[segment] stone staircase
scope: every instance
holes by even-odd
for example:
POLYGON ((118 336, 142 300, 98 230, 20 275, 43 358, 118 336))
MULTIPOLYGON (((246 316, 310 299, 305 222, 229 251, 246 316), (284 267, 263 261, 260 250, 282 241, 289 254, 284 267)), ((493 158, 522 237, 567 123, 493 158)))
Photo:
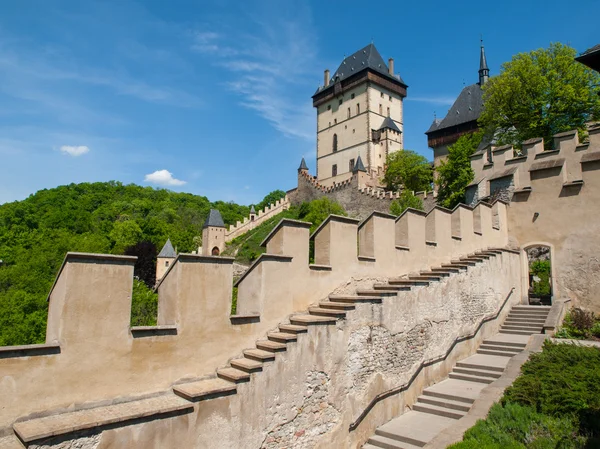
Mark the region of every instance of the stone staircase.
MULTIPOLYGON (((468 269, 476 264, 502 253, 504 249, 489 249, 407 277, 389 279, 387 283, 376 283, 369 289, 358 289, 354 294, 342 295, 332 294, 304 313, 290 316, 288 322, 281 323, 276 331, 269 332, 265 338, 257 341, 254 348, 244 350, 241 357, 230 360, 228 366, 218 369, 212 377, 175 384, 170 392, 165 392, 155 398, 138 399, 119 404, 117 412, 109 405, 35 418, 15 423, 13 429, 22 442, 28 443, 47 438, 138 419, 146 419, 171 413, 189 413, 194 410, 190 403, 236 394, 237 384, 251 381, 252 374, 261 372, 265 363, 275 360, 277 354, 287 350, 287 345, 295 342, 313 326, 334 325, 359 303, 381 303, 386 296, 395 296, 401 291, 407 291, 417 287, 425 287, 444 278, 468 269)), ((419 413, 427 417, 435 415, 436 419, 451 422, 467 412, 475 393, 435 393, 435 387, 440 388, 441 384, 428 389, 419 400, 413 411, 400 417, 405 419, 411 413, 419 413)), ((462 376, 482 380, 472 384, 482 386, 492 381, 504 369, 484 361, 467 361, 465 365, 457 367, 451 376, 462 376)), ((386 433, 385 426, 395 426, 395 420, 378 429, 378 433, 368 447, 416 447, 406 445, 423 441, 423 435, 411 439, 410 435, 404 437, 399 434, 386 433), (392 446, 385 441, 406 441, 403 446, 392 446)), ((498 352, 500 347, 504 347, 502 359, 507 360, 514 348, 523 348, 525 343, 514 343, 512 339, 527 339, 523 334, 503 336, 490 342, 491 350, 498 352)), ((463 383, 467 381, 452 377, 447 382, 463 383)), ((429 433, 437 427, 433 424, 426 426, 429 433)), ((487 355, 477 354, 481 358, 487 355)))
POLYGON ((550 306, 529 306, 517 305, 512 308, 499 333, 484 341, 475 354, 458 362, 446 380, 425 389, 410 411, 379 427, 363 447, 365 449, 383 448, 388 449, 416 449, 424 446, 440 433, 467 414, 482 390, 501 376, 511 357, 524 350, 531 334, 541 333, 545 319, 550 310, 550 306))

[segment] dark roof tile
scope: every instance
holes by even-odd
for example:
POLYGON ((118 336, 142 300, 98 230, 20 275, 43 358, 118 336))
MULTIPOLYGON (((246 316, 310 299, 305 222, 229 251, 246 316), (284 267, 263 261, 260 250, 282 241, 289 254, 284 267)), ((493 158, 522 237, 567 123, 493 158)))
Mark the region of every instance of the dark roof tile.
POLYGON ((434 130, 430 129, 426 134, 432 132, 437 131, 459 125, 465 123, 477 120, 481 114, 483 109, 483 100, 482 96, 483 92, 479 84, 475 84, 464 87, 445 117, 434 130))
POLYGON ((170 239, 167 240, 167 241, 160 252, 157 257, 162 258, 173 258, 177 257, 177 254, 171 243, 170 239))
POLYGON ((210 227, 225 227, 225 225, 221 215, 219 211, 215 209, 211 209, 207 218, 204 224, 203 228, 210 227))

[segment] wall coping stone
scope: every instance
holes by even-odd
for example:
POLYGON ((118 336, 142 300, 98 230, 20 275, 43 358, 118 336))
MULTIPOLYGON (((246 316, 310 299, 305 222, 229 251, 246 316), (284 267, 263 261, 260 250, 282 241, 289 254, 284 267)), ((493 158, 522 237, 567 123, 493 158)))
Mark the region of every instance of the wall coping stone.
POLYGON ((402 214, 395 219, 396 223, 397 222, 405 215, 409 213, 411 213, 422 216, 426 217, 427 215, 427 213, 421 210, 416 209, 412 208, 407 208, 402 214))
POLYGON ((553 138, 557 138, 568 137, 575 136, 573 135, 577 134, 577 130, 575 129, 571 130, 570 130, 559 133, 553 135, 553 138))
POLYGON ((562 167, 565 161, 564 157, 556 159, 545 161, 540 161, 533 164, 531 166, 529 169, 529 172, 538 171, 555 168, 558 167, 562 167))
POLYGON ((265 247, 271 239, 284 225, 292 227, 303 228, 310 228, 312 225, 312 223, 299 220, 297 220, 286 218, 282 218, 279 222, 261 243, 260 246, 265 247))
POLYGON ((235 259, 233 257, 219 256, 206 255, 186 253, 180 253, 170 265, 162 277, 156 285, 153 290, 156 292, 160 286, 166 279, 169 273, 173 270, 177 263, 190 262, 203 262, 207 263, 230 264, 232 265, 235 259))
POLYGON ((253 271, 260 263, 269 261, 290 262, 294 259, 292 256, 288 256, 275 254, 263 253, 257 258, 254 262, 235 283, 233 287, 237 287, 243 279, 249 275, 249 273, 253 271))
POLYGON ((308 240, 313 240, 318 233, 331 221, 350 224, 359 224, 360 220, 344 216, 331 214, 327 217, 317 228, 311 235, 308 240))
POLYGON ((395 216, 391 214, 379 211, 374 211, 358 225, 358 227, 359 231, 372 217, 389 218, 388 219, 396 220, 396 216, 395 216))
POLYGON ((554 156, 560 153, 560 150, 558 149, 554 149, 556 150, 545 150, 535 155, 535 159, 542 159, 548 157, 554 156))
POLYGON ((581 164, 589 162, 592 162, 600 160, 600 151, 594 151, 596 152, 592 152, 582 155, 581 160, 581 164))

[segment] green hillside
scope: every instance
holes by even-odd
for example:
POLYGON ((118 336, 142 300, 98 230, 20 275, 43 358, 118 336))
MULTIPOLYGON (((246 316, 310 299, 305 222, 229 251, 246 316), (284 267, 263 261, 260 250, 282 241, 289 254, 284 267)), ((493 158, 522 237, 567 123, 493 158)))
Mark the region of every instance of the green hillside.
MULTIPOLYGON (((0 303, 0 345, 10 345, 39 343, 44 341, 47 311, 46 297, 66 252, 71 251, 123 254, 127 247, 143 241, 152 242, 159 250, 168 237, 180 252, 189 252, 197 248, 199 242, 194 238, 201 235, 201 227, 211 207, 220 211, 226 224, 232 224, 250 214, 248 207, 219 201, 211 203, 206 197, 134 185, 124 185, 118 182, 74 184, 40 191, 25 200, 0 205, 0 303)), ((136 285, 136 291, 143 290, 144 286, 136 285)))

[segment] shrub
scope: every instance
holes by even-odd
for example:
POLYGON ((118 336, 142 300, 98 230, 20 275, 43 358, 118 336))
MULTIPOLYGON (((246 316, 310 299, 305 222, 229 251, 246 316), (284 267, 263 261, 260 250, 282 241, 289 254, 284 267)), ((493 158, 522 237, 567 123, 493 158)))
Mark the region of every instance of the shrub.
POLYGON ((411 208, 419 210, 423 210, 423 203, 421 199, 417 197, 410 191, 405 189, 403 190, 398 199, 394 200, 390 205, 389 209, 391 214, 398 216, 402 214, 407 208, 411 208))
POLYGON ((533 294, 540 296, 547 296, 551 294, 550 276, 551 272, 551 266, 549 260, 537 260, 532 262, 530 266, 530 270, 533 275, 538 277, 539 281, 533 283, 533 294))
POLYGON ((156 325, 157 321, 158 305, 158 294, 146 286, 146 284, 141 280, 134 278, 133 283, 131 319, 131 326, 151 326, 156 325))
POLYGON ((586 311, 580 308, 574 308, 571 312, 570 317, 571 315, 572 324, 575 329, 584 335, 587 336, 591 335, 591 330, 595 323, 595 317, 594 313, 590 311, 586 311))

